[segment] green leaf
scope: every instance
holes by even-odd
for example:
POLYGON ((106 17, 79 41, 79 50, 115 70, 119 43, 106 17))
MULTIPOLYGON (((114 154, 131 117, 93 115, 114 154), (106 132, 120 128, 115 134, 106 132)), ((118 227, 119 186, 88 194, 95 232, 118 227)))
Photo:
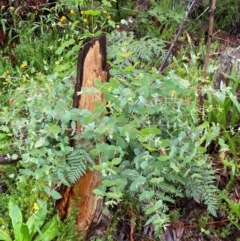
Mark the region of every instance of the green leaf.
POLYGON ((114 165, 119 165, 121 163, 122 159, 120 158, 116 158, 112 159, 111 163, 114 165))
POLYGON ((159 161, 163 161, 163 162, 168 160, 170 158, 167 156, 160 156, 157 158, 159 161))
POLYGON ((75 41, 74 39, 70 39, 70 40, 63 42, 61 46, 56 50, 55 54, 57 55, 61 55, 63 51, 66 47, 68 47, 76 42, 75 41))
POLYGON ((93 193, 98 196, 103 196, 101 197, 105 196, 105 192, 99 189, 95 189, 94 188, 93 193))
POLYGON ((8 135, 4 133, 0 133, 0 140, 7 139, 8 137, 8 135))
POLYGON ((9 215, 11 219, 12 223, 14 236, 16 241, 21 241, 23 240, 23 236, 22 235, 21 230, 23 223, 22 218, 22 214, 18 206, 16 205, 11 201, 10 200, 8 207, 9 205, 9 215))
POLYGON ((43 145, 45 141, 45 137, 41 137, 34 145, 35 148, 39 148, 39 147, 43 146, 43 145))
POLYGON ((155 127, 150 127, 152 128, 145 128, 141 129, 141 131, 140 132, 145 135, 152 134, 157 135, 161 133, 160 129, 155 127))
POLYGON ((58 200, 58 199, 62 198, 62 197, 59 192, 58 192, 54 190, 51 191, 51 196, 52 196, 54 200, 58 200))
POLYGON ((39 207, 39 211, 38 209, 37 213, 32 214, 27 221, 26 225, 28 226, 30 236, 31 240, 33 236, 40 230, 46 219, 47 213, 47 202, 40 202, 38 203, 39 207))
POLYGON ((141 202, 145 200, 149 201, 147 200, 149 200, 154 196, 155 192, 153 191, 144 191, 139 197, 139 201, 141 202))
POLYGON ((18 157, 18 155, 16 154, 14 154, 11 156, 13 160, 16 160, 18 157))
POLYGON ((114 184, 112 180, 103 180, 102 183, 104 186, 109 187, 113 186, 114 184))
POLYGON ((128 177, 133 178, 140 176, 139 175, 139 173, 135 170, 129 169, 127 169, 122 172, 122 177, 126 178, 130 178, 128 177))
POLYGON ((49 124, 46 124, 44 129, 48 132, 50 133, 54 133, 52 134, 57 135, 61 130, 62 129, 58 126, 51 123, 47 123, 49 124))
POLYGON ((142 146, 143 144, 143 147, 150 151, 156 151, 157 149, 153 147, 152 147, 148 144, 144 144, 143 142, 142 146))
POLYGON ((222 199, 226 201, 231 209, 238 217, 239 220, 240 216, 239 204, 237 204, 231 201, 224 193, 224 192, 219 190, 219 194, 222 199))
POLYGON ((0 240, 5 241, 12 241, 12 240, 9 235, 5 230, 0 229, 0 240))
POLYGON ((148 215, 159 210, 163 205, 163 201, 162 200, 158 200, 153 207, 150 208, 146 210, 146 214, 148 215))
POLYGON ((111 20, 108 20, 108 24, 113 28, 115 28, 115 22, 111 20))
POLYGON ((130 186, 130 190, 133 191, 139 190, 138 189, 141 185, 145 184, 146 180, 146 177, 142 176, 138 176, 136 180, 133 182, 132 183, 130 186))
POLYGON ((87 15, 97 16, 101 14, 101 11, 99 10, 86 10, 84 13, 87 15))
POLYGON ((23 239, 22 241, 31 241, 30 237, 29 232, 28 226, 25 224, 24 223, 21 227, 21 232, 23 239))
POLYGON ((59 219, 57 215, 56 214, 53 218, 42 227, 39 234, 38 235, 34 240, 35 241, 50 241, 56 238, 58 234, 58 225, 59 219))

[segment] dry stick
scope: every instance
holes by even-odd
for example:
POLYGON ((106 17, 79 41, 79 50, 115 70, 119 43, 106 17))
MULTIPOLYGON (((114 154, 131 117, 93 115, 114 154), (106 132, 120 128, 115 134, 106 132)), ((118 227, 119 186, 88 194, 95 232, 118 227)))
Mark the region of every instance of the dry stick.
POLYGON ((183 19, 180 27, 176 36, 175 37, 175 38, 170 47, 166 56, 161 65, 158 69, 158 70, 160 73, 163 72, 163 69, 171 53, 173 48, 177 41, 184 27, 184 25, 191 10, 195 4, 196 0, 193 0, 191 4, 187 9, 185 13, 185 15, 183 19))
POLYGON ((208 77, 207 76, 207 73, 209 61, 210 49, 212 40, 213 30, 214 18, 214 14, 216 6, 216 0, 212 0, 212 3, 210 11, 209 25, 208 34, 206 49, 205 61, 204 66, 204 78, 208 77))
MULTIPOLYGON (((212 3, 210 11, 209 23, 208 36, 206 48, 206 52, 204 66, 204 70, 203 68, 204 74, 204 78, 207 78, 208 73, 207 73, 209 62, 210 50, 213 33, 214 14, 214 13, 216 6, 216 0, 212 0, 212 3)), ((202 88, 204 84, 205 83, 200 83, 198 87, 198 94, 199 98, 198 99, 198 104, 200 112, 199 113, 199 124, 201 124, 203 120, 202 113, 203 107, 203 103, 202 88)))

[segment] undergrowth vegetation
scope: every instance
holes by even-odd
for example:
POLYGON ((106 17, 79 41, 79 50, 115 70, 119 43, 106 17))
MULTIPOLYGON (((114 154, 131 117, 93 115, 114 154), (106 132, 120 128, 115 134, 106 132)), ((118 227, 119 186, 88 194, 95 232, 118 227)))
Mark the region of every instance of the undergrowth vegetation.
MULTIPOLYGON (((0 240, 43 240, 41 234, 45 234, 45 240, 80 240, 74 227, 74 214, 64 224, 53 210, 53 201, 62 198, 58 190, 61 185, 72 186, 89 168, 102 173, 102 184, 93 192, 105 201, 105 206, 109 209, 126 202, 135 206, 139 216, 144 213, 144 225, 153 224, 155 237, 157 241, 165 226, 172 221, 172 207, 178 199, 194 200, 204 205, 214 221, 224 201, 231 216, 229 220, 239 228, 235 220, 240 217, 238 204, 232 202, 229 196, 235 177, 239 177, 239 162, 238 157, 240 137, 235 127, 239 122, 240 106, 236 96, 239 79, 235 74, 230 75, 231 83, 220 91, 214 89, 210 81, 216 65, 213 60, 209 68, 209 80, 203 78, 202 63, 204 56, 204 47, 194 45, 187 30, 180 38, 186 45, 171 57, 165 72, 161 75, 157 70, 181 22, 186 6, 185 0, 180 5, 166 0, 161 4, 157 1, 151 1, 149 11, 132 10, 132 5, 116 8, 116 1, 94 1, 90 4, 81 0, 81 10, 75 0, 66 5, 59 3, 51 9, 45 8, 45 15, 29 12, 23 18, 16 8, 0 9, 1 27, 9 38, 0 52, 2 59, 0 66, 0 87, 2 92, 0 99, 0 155, 5 154, 16 160, 16 153, 21 154, 22 160, 10 167, 1 167, 0 212, 0 240), (94 88, 83 88, 81 93, 95 93, 102 92, 107 104, 95 103, 95 109, 92 113, 85 109, 72 108, 72 96, 76 79, 76 65, 78 53, 85 41, 101 35, 106 33, 108 42, 107 50, 110 69, 110 81, 104 84, 96 79, 94 88), (216 173, 213 167, 213 159, 208 150, 213 143, 218 149, 219 158, 223 161, 226 169, 231 169, 230 180, 225 190, 220 191, 217 186, 216 173), (84 131, 79 136, 75 136, 76 121, 80 121, 84 131), (71 138, 78 138, 79 142, 75 149, 70 144, 71 138), (199 95, 205 96, 204 105, 199 108, 199 95), (39 231, 32 227, 36 217, 39 222, 39 231), (132 12, 133 18, 121 22, 119 18, 126 17, 132 12), (18 221, 14 217, 13 212, 18 213, 18 221), (99 160, 99 164, 95 164, 96 156, 99 160), (103 134, 107 141, 102 141, 103 134), (232 118, 228 121, 229 112, 232 118), (202 86, 201 93, 198 86, 202 86), (203 121, 199 122, 200 115, 203 121)), ((195 21, 189 19, 187 24, 188 32, 195 21)), ((221 21, 217 23, 224 28, 226 23, 221 21)), ((223 9, 222 4, 217 12, 222 14, 223 9)), ((228 15, 229 24, 234 20, 228 15)))

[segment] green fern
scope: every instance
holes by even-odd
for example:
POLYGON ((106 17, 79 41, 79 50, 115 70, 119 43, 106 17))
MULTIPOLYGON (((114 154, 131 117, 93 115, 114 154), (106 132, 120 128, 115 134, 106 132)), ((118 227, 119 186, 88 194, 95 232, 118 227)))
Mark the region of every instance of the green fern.
POLYGON ((189 174, 190 176, 191 177, 187 178, 186 189, 186 194, 187 196, 192 198, 197 201, 202 202, 206 205, 209 212, 214 216, 216 216, 217 205, 218 203, 216 196, 217 188, 215 184, 214 186, 216 179, 215 181, 214 171, 209 169, 209 167, 205 164, 201 166, 199 165, 192 166, 191 170, 189 174))
POLYGON ((156 59, 161 59, 165 56, 166 52, 166 42, 158 38, 154 38, 147 36, 137 40, 136 39, 133 32, 120 32, 122 33, 115 32, 108 36, 109 43, 114 43, 118 42, 118 45, 111 44, 108 48, 108 56, 112 59, 114 64, 119 64, 123 67, 139 62, 150 65, 156 62, 156 59), (119 59, 119 55, 123 55, 125 54, 128 56, 127 61, 123 61, 119 59))
POLYGON ((68 157, 67 160, 70 166, 70 169, 68 173, 68 177, 71 183, 74 184, 78 179, 84 175, 86 171, 89 167, 89 164, 95 165, 93 157, 89 152, 90 146, 91 148, 91 144, 89 141, 85 140, 80 140, 82 141, 79 141, 74 150, 68 157))

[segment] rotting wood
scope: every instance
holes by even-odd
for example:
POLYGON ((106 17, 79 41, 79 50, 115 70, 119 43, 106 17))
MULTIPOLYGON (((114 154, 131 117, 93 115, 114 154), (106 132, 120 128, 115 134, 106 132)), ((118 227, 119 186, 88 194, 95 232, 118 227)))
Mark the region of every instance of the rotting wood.
MULTIPOLYGON (((65 218, 70 213, 72 200, 75 200, 74 206, 79 212, 77 216, 77 225, 79 233, 85 238, 90 230, 98 220, 101 213, 102 204, 102 200, 97 198, 93 193, 93 190, 97 188, 101 182, 101 176, 100 172, 87 170, 86 174, 79 179, 72 187, 62 187, 61 191, 62 199, 57 202, 57 208, 59 209, 61 218, 65 218)), ((94 39, 84 45, 78 56, 78 67, 77 78, 73 100, 73 108, 86 109, 90 111, 94 111, 94 102, 97 101, 105 104, 102 93, 96 94, 83 94, 80 96, 76 94, 83 88, 81 87, 93 87, 96 79, 105 82, 109 80, 109 72, 107 67, 106 54, 106 38, 104 35, 96 39, 94 39)), ((81 134, 81 124, 77 122, 77 134, 81 134)), ((97 159, 95 163, 99 163, 97 159)))

